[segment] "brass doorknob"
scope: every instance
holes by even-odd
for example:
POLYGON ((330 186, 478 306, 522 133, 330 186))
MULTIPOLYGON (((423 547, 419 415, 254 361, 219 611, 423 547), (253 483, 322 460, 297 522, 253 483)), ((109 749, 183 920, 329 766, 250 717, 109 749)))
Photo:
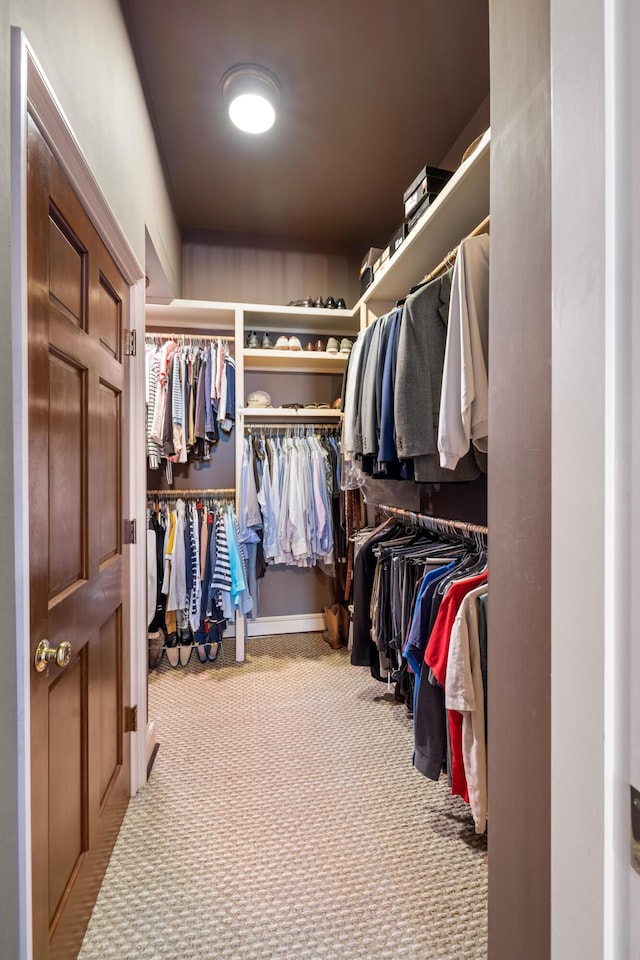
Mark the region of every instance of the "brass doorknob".
POLYGON ((34 660, 36 671, 43 672, 49 662, 56 662, 59 667, 64 668, 69 664, 71 657, 71 646, 69 642, 63 641, 56 647, 52 647, 47 640, 42 640, 37 647, 34 660))

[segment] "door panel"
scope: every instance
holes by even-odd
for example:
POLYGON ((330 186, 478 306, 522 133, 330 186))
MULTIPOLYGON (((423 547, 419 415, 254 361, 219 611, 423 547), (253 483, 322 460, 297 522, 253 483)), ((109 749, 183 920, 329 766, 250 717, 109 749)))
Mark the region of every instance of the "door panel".
POLYGON ((51 301, 64 311, 69 318, 84 329, 86 294, 86 252, 58 211, 51 207, 49 213, 49 289, 51 301))
POLYGON ((123 717, 122 694, 122 626, 121 608, 119 608, 100 629, 98 648, 100 685, 99 689, 100 709, 100 802, 102 807, 107 800, 110 787, 122 763, 122 727, 123 717))
POLYGON ((119 425, 121 421, 120 393, 101 380, 99 386, 99 402, 97 414, 98 436, 103 441, 97 444, 96 457, 97 462, 96 479, 100 507, 98 519, 99 541, 99 565, 103 564, 111 557, 121 552, 121 475, 119 425))
POLYGON ((69 504, 80 505, 84 502, 85 450, 85 370, 80 369, 67 359, 49 351, 49 436, 52 440, 49 451, 49 484, 50 498, 49 521, 49 597, 52 601, 57 595, 79 580, 86 579, 84 511, 80 509, 69 510, 69 504))
POLYGON ((88 779, 84 732, 86 728, 86 680, 83 684, 81 659, 77 658, 65 672, 59 673, 49 690, 49 793, 48 812, 50 824, 49 839, 49 870, 50 876, 49 915, 52 925, 86 848, 87 826, 85 801, 88 779))
POLYGON ((72 645, 69 665, 47 664, 43 672, 31 671, 31 750, 33 874, 33 936, 35 960, 67 960, 76 956, 129 798, 129 737, 124 732, 124 709, 128 704, 129 646, 128 558, 122 544, 124 447, 127 386, 121 346, 123 317, 128 313, 129 289, 34 123, 29 116, 27 199, 28 233, 29 385, 29 447, 31 660, 43 638, 56 648, 64 641, 72 645))
POLYGON ((106 277, 101 273, 99 287, 99 298, 97 314, 97 318, 100 341, 104 348, 110 352, 115 359, 120 360, 122 347, 122 303, 106 277))

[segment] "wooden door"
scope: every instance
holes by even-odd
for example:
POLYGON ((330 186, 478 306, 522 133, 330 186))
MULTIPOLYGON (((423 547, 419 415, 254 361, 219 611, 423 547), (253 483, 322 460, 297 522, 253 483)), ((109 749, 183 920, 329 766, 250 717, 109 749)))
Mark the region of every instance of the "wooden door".
POLYGON ((126 395, 122 327, 128 315, 129 289, 31 117, 27 148, 30 573, 31 662, 31 768, 33 868, 33 927, 35 960, 76 957, 129 799, 129 738, 125 733, 125 711, 129 686, 128 562, 123 541, 124 458, 126 429, 126 395), (68 665, 50 662, 38 673, 34 661, 39 643, 46 639, 63 660, 64 642, 71 645, 68 665))

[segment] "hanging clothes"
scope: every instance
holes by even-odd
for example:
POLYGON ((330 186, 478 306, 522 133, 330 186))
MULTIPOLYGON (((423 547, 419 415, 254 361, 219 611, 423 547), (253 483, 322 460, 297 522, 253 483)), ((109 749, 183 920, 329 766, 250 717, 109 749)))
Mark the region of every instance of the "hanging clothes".
POLYGON ((207 342, 180 344, 171 339, 161 344, 149 337, 145 346, 146 400, 146 442, 149 469, 158 469, 164 461, 171 479, 170 464, 211 459, 212 450, 220 439, 220 431, 230 434, 234 425, 236 413, 235 384, 235 363, 224 340, 217 338, 207 342))
MULTIPOLYGON (((253 605, 247 587, 246 560, 240 544, 238 526, 232 506, 211 499, 190 498, 187 491, 172 503, 160 496, 147 508, 148 550, 156 566, 156 602, 149 628, 149 637, 164 637, 164 648, 171 666, 186 665, 194 648, 202 662, 217 658, 227 620, 235 616, 236 610, 246 615, 253 605)), ((153 659, 150 651, 150 666, 156 666, 160 658, 155 643, 153 659)))
POLYGON ((416 288, 400 307, 376 319, 356 340, 343 379, 343 445, 345 464, 344 487, 355 488, 363 483, 363 474, 379 478, 404 479, 435 483, 475 480, 486 467, 488 427, 488 285, 489 237, 484 235, 463 241, 455 268, 416 288))
POLYGON ((489 261, 490 237, 486 234, 464 240, 460 245, 453 273, 447 339, 444 359, 438 432, 438 446, 441 466, 454 469, 468 450, 470 442, 484 455, 488 449, 488 343, 489 321, 489 261))
POLYGON ((369 666, 374 678, 396 684, 396 698, 405 702, 414 719, 414 765, 427 779, 438 780, 444 771, 448 774, 452 792, 470 803, 477 833, 483 833, 487 823, 486 730, 487 645, 486 614, 488 576, 485 547, 464 537, 422 529, 390 517, 362 538, 355 562, 352 664, 369 666))
MULTIPOLYGON (((240 484, 239 517, 239 539, 249 557, 248 574, 252 595, 257 588, 253 566, 254 556, 263 555, 265 563, 304 567, 317 566, 330 576, 335 576, 336 550, 335 545, 336 531, 340 526, 339 514, 340 482, 339 468, 340 454, 337 438, 333 435, 319 434, 308 428, 303 435, 274 434, 266 435, 260 428, 250 429, 244 439, 240 484)), ((254 596, 255 611, 258 599, 254 596)))

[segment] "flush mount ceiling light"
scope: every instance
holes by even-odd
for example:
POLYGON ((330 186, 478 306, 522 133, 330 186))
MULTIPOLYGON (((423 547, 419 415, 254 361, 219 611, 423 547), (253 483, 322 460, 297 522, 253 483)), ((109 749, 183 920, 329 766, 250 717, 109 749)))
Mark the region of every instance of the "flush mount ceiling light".
POLYGON ((228 108, 229 116, 235 126, 247 133, 257 134, 265 132, 273 126, 276 116, 276 109, 280 101, 280 84, 276 77, 264 67, 254 64, 240 64, 229 69, 222 78, 222 93, 228 108))

